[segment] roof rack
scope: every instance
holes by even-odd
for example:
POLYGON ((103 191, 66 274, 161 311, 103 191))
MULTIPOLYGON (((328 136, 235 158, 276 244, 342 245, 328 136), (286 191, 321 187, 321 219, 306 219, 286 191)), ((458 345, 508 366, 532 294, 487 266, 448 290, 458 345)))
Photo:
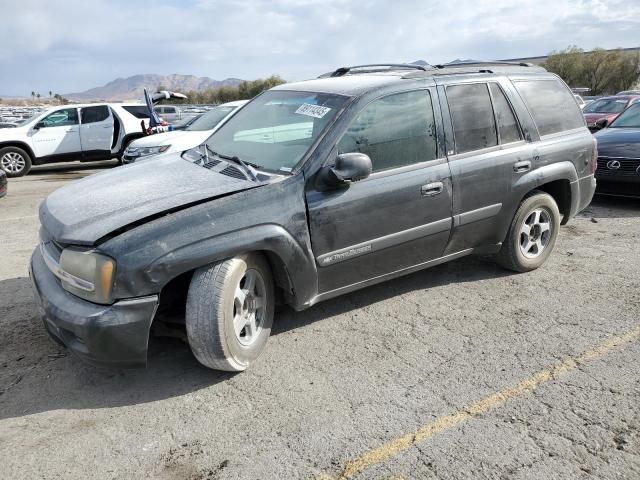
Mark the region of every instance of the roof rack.
POLYGON ((452 68, 458 67, 481 66, 511 66, 530 67, 535 66, 531 63, 520 62, 498 61, 472 61, 468 62, 461 62, 446 64, 440 64, 432 66, 437 69, 452 68))
POLYGON ((319 78, 337 77, 345 75, 353 70, 360 69, 368 69, 360 73, 369 73, 374 71, 378 71, 386 67, 387 70, 404 69, 427 71, 425 66, 414 64, 407 64, 383 63, 381 64, 366 64, 339 68, 332 72, 326 73, 320 76, 319 78))

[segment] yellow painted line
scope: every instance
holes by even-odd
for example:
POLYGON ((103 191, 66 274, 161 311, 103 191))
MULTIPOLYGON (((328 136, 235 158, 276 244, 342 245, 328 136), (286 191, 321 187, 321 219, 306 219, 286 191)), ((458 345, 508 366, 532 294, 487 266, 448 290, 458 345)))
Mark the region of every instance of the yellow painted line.
MULTIPOLYGON (((524 380, 510 387, 506 388, 464 407, 459 411, 440 418, 419 428, 415 431, 393 439, 377 448, 368 451, 348 462, 338 477, 339 480, 345 480, 350 478, 370 467, 383 462, 408 449, 415 444, 425 441, 434 435, 463 423, 485 412, 496 409, 512 399, 521 396, 534 390, 548 382, 575 369, 580 365, 600 357, 604 355, 616 347, 640 338, 640 326, 619 336, 615 336, 595 347, 565 361, 551 368, 543 370, 524 380)), ((321 475, 319 479, 328 480, 333 478, 327 475, 321 475)))

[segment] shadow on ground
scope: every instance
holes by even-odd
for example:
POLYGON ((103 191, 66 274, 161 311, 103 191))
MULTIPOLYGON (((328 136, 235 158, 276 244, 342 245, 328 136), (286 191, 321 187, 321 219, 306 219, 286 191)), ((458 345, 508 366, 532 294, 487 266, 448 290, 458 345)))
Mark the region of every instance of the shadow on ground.
MULTIPOLYGON (((166 338, 151 338, 147 369, 133 370, 101 369, 86 365, 49 339, 37 315, 28 278, 0 281, 0 325, 4 333, 0 338, 0 419, 16 417, 59 409, 105 408, 145 403, 179 396, 208 387, 232 378, 233 374, 213 371, 201 366, 193 356, 187 344, 178 339, 166 338)), ((487 258, 469 257, 368 288, 319 304, 303 312, 295 312, 285 307, 278 309, 272 335, 279 335, 346 312, 368 306, 411 291, 423 290, 452 283, 473 282, 510 275, 487 258)))
POLYGON ((596 218, 627 218, 640 217, 640 198, 616 197, 615 196, 595 195, 591 203, 580 215, 596 218))

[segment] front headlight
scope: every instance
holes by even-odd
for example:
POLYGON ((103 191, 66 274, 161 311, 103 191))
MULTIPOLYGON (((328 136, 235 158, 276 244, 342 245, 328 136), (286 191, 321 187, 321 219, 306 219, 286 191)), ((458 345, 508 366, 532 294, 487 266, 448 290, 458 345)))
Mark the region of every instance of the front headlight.
POLYGON ((63 250, 60 257, 60 276, 63 288, 73 294, 89 301, 105 304, 110 303, 116 266, 115 261, 109 257, 92 251, 82 250, 71 247, 63 250))
POLYGON ((126 156, 138 157, 142 157, 146 156, 155 155, 166 152, 172 145, 161 145, 163 146, 143 147, 129 147, 125 152, 126 156))

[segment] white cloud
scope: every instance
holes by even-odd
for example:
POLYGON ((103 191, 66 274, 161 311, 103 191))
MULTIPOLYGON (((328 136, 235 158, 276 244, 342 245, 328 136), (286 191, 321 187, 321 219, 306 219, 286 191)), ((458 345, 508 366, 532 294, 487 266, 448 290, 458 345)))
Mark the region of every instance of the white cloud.
POLYGON ((141 0, 96 1, 70 0, 63 2, 20 0, 3 6, 3 39, 0 43, 0 94, 23 94, 32 90, 69 92, 103 84, 116 77, 142 73, 187 73, 222 78, 230 76, 253 78, 278 73, 289 79, 307 78, 341 65, 385 61, 407 61, 422 59, 435 63, 458 58, 502 58, 539 55, 574 44, 588 49, 598 46, 607 48, 639 46, 640 4, 637 0, 537 0, 515 2, 503 0, 453 0, 449 2, 416 0, 295 0, 215 1, 195 0, 178 2, 141 0))

